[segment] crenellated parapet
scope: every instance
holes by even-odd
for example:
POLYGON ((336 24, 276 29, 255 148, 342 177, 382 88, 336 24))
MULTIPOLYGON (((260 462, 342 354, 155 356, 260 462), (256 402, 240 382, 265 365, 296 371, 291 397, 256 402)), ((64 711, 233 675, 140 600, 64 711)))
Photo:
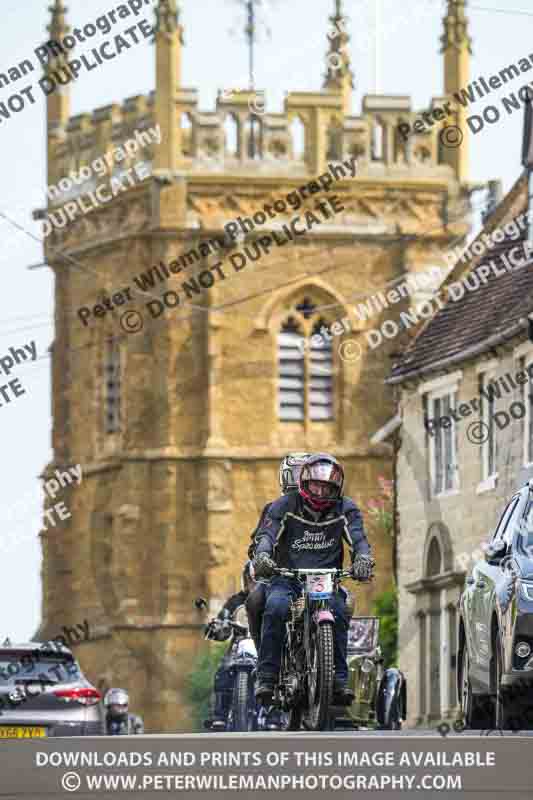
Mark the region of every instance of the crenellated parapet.
MULTIPOLYGON (((433 108, 442 106, 443 98, 433 98, 427 112, 413 109, 408 96, 380 96, 366 95, 363 99, 361 116, 344 115, 340 95, 327 92, 308 92, 288 93, 283 113, 269 113, 264 110, 264 94, 256 92, 239 92, 229 96, 220 90, 215 109, 209 112, 198 109, 197 89, 180 89, 176 98, 176 122, 181 131, 180 171, 192 174, 210 172, 257 171, 258 178, 268 173, 293 175, 320 174, 329 163, 356 157, 359 174, 387 174, 392 170, 433 170, 447 166, 443 148, 439 141, 439 133, 449 120, 436 122, 422 132, 413 131, 413 124, 433 108), (400 126, 408 124, 411 130, 409 137, 401 134, 400 126), (251 138, 253 134, 255 149, 252 157, 251 138)), ((95 109, 91 114, 80 114, 68 120, 62 138, 53 145, 53 164, 54 182, 114 150, 134 134, 156 124, 153 94, 127 98, 121 105, 113 104, 95 109)), ((138 160, 154 161, 156 145, 150 145, 134 157, 138 160)))
MULTIPOLYGON (((213 110, 199 110, 197 89, 181 87, 181 65, 184 40, 178 3, 174 0, 160 0, 157 7, 155 40, 156 88, 149 95, 128 97, 121 105, 112 104, 69 119, 67 101, 56 107, 49 97, 49 183, 57 183, 63 176, 114 150, 137 130, 159 124, 162 142, 142 153, 142 159, 152 162, 152 172, 159 178, 172 181, 181 175, 242 174, 260 179, 269 175, 303 176, 321 174, 329 163, 356 157, 358 177, 391 176, 399 171, 465 180, 467 159, 465 110, 457 109, 452 95, 467 78, 470 46, 463 0, 448 0, 448 13, 444 20, 445 94, 454 111, 445 118, 425 126, 414 124, 443 101, 434 97, 427 110, 413 110, 409 96, 364 95, 359 116, 351 113, 352 72, 342 0, 336 0, 328 34, 327 73, 322 90, 287 92, 283 112, 268 112, 264 92, 257 90, 220 90, 213 110), (446 125, 458 125, 465 140, 460 146, 444 145, 439 135, 446 125)), ((56 0, 52 27, 62 32, 67 29, 64 6, 56 0)))
MULTIPOLYGON (((116 103, 96 108, 92 113, 80 114, 70 118, 65 125, 61 136, 50 142, 52 160, 50 166, 49 185, 56 185, 71 172, 78 173, 82 167, 90 165, 96 159, 105 159, 107 155, 115 167, 119 166, 118 161, 113 163, 113 154, 127 140, 133 137, 136 131, 142 132, 154 125, 154 98, 152 93, 147 96, 139 95, 128 98, 120 105, 116 103)), ((120 169, 130 167, 133 161, 143 161, 152 162, 155 154, 154 143, 142 145, 134 157, 128 156, 120 161, 120 169)))

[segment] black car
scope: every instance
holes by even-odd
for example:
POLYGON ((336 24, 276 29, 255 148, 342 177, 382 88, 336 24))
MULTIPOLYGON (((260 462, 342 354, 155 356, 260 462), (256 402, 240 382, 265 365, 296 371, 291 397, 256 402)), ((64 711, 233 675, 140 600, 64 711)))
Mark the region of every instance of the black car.
POLYGON ((458 634, 458 690, 465 726, 472 728, 526 729, 533 726, 533 478, 511 498, 486 546, 484 559, 476 562, 466 582, 461 598, 458 634))

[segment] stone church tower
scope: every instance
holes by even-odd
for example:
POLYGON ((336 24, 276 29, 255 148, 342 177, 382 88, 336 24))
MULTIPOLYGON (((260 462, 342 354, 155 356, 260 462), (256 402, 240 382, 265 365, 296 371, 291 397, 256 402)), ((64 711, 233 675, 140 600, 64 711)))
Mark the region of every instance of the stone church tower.
MULTIPOLYGON (((402 140, 397 125, 417 119, 408 96, 364 96, 360 114, 352 112, 352 71, 340 0, 329 22, 339 34, 326 36, 328 59, 322 91, 288 92, 283 113, 255 113, 252 92, 220 93, 214 111, 199 110, 196 89, 182 87, 183 32, 176 0, 159 0, 155 37, 156 91, 70 117, 68 85, 47 99, 48 185, 110 152, 136 132, 160 125, 162 143, 147 145, 118 170, 140 159, 150 163, 150 176, 51 234, 46 241, 46 257, 55 277, 55 338, 52 348, 54 458, 42 475, 80 462, 84 477, 80 486, 64 488, 62 497, 73 516, 42 532, 43 619, 37 637, 54 636, 63 626, 89 620, 91 639, 76 650, 85 672, 96 685, 128 687, 135 710, 144 715, 148 731, 188 730, 191 716, 184 698, 184 680, 202 646, 201 619, 192 602, 199 594, 208 597, 214 610, 237 587, 250 533, 264 504, 278 495, 278 461, 289 450, 331 451, 345 463, 347 493, 363 503, 377 494, 377 477, 392 474, 389 445, 371 445, 370 438, 393 415, 393 399, 383 385, 398 339, 371 351, 363 334, 407 308, 408 299, 366 322, 356 314, 354 304, 401 276, 442 262, 442 250, 467 232, 466 142, 452 153, 439 142, 439 122, 428 132, 402 140), (227 222, 256 215, 328 171, 330 165, 338 177, 327 192, 306 195, 299 210, 286 205, 244 237, 231 241, 223 232, 227 222), (258 258, 258 236, 305 224, 309 210, 320 220, 308 232, 258 258), (133 278, 157 265, 179 261, 183 266, 142 294, 133 278), (128 304, 81 321, 77 309, 94 306, 130 287, 128 304), (331 331, 328 343, 299 348, 299 336, 309 336, 325 324, 331 331), (123 313, 131 310, 143 315, 143 330, 126 333, 123 313), (340 211, 326 219, 317 204, 335 196, 340 211), (165 313, 149 314, 148 304, 167 292, 165 313), (355 178, 343 163, 356 162, 355 178)), ((462 2, 449 2, 445 56, 448 93, 466 80, 464 51, 459 36, 462 2)), ((356 589, 359 612, 369 611, 373 596, 391 584, 391 540, 371 529, 370 538, 379 566, 373 588, 356 589)), ((50 38, 61 39, 69 30, 61 0, 54 0, 50 38)), ((49 205, 48 214, 66 201, 62 198, 49 205)))

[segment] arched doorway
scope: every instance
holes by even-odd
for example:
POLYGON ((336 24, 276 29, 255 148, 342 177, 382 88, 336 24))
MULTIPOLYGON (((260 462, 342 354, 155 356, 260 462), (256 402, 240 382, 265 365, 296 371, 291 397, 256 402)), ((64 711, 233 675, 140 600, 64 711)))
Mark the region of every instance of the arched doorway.
POLYGON ((457 632, 457 608, 465 573, 455 573, 452 541, 447 527, 441 522, 431 525, 427 531, 422 561, 422 579, 406 586, 407 590, 416 596, 418 674, 414 676, 417 687, 417 724, 428 727, 455 716, 458 702, 456 688, 457 632))

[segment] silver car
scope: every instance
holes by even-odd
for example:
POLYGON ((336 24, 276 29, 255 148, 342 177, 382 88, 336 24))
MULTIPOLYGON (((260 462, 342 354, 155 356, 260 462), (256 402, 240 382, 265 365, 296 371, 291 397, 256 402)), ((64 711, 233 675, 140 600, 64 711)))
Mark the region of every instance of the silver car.
POLYGON ((72 653, 67 647, 50 642, 43 644, 33 642, 25 644, 4 644, 0 646, 0 738, 26 738, 98 735, 102 734, 102 727, 100 706, 101 695, 86 679, 72 653))

